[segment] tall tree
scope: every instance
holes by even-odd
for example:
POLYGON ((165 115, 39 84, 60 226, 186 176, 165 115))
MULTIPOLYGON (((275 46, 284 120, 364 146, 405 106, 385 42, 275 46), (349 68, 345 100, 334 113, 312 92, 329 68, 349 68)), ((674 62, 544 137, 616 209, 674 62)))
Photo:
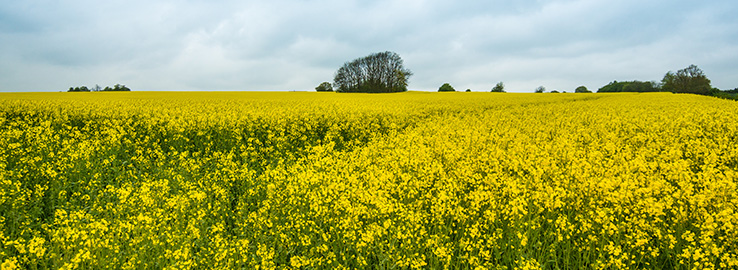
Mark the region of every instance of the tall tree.
POLYGON ((544 86, 540 86, 535 89, 535 93, 543 93, 547 90, 546 89, 544 86))
POLYGON ((400 92, 407 91, 408 78, 413 75, 411 71, 405 68, 403 61, 397 53, 386 51, 388 52, 377 53, 345 63, 336 73, 334 77, 334 85, 337 92, 369 92, 373 93, 390 92, 400 92))
POLYGON ((690 65, 689 67, 680 70, 675 73, 671 72, 672 71, 667 72, 662 80, 662 90, 677 93, 691 93, 709 95, 712 88, 711 83, 702 70, 695 65, 690 65))

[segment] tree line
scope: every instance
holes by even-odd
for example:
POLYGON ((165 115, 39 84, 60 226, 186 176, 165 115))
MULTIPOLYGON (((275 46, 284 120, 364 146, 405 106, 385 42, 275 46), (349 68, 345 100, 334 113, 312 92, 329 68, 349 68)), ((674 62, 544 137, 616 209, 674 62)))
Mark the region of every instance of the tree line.
POLYGON ((700 68, 695 65, 690 65, 689 67, 679 70, 675 73, 671 71, 667 72, 660 83, 653 81, 648 82, 636 81, 626 81, 622 82, 614 81, 599 89, 598 92, 662 92, 685 93, 690 93, 706 95, 710 95, 714 90, 711 86, 711 82, 700 68))
MULTIPOLYGON (((386 51, 387 52, 375 53, 346 63, 335 72, 333 84, 326 82, 321 83, 315 90, 321 92, 331 91, 346 92, 380 93, 393 92, 407 92, 408 78, 414 74, 405 67, 402 59, 397 53, 386 51)), ((645 82, 636 80, 630 81, 614 81, 598 89, 597 93, 628 92, 660 92, 689 93, 738 99, 738 87, 734 90, 724 91, 711 87, 711 82, 700 68, 694 65, 674 72, 670 71, 666 73, 660 82, 652 81, 645 82)), ((455 92, 454 87, 449 83, 445 83, 439 87, 438 92, 455 92)), ((498 82, 489 92, 506 92, 504 82, 498 82)), ((577 93, 593 93, 586 86, 579 86, 573 91, 577 93)), ((538 93, 547 92, 545 87, 540 86, 533 92, 538 93)), ((560 93, 556 89, 549 93, 560 93)), ((472 92, 468 88, 465 92, 472 92)))
MULTIPOLYGON (((711 86, 711 82, 700 68, 695 65, 691 65, 688 67, 674 72, 670 71, 666 73, 660 82, 652 81, 645 82, 636 80, 630 81, 614 81, 598 89, 597 93, 632 92, 659 92, 688 93, 714 96, 723 98, 738 99, 738 88, 731 90, 720 90, 711 86)), ((574 93, 592 93, 586 86, 580 86, 575 89, 574 93)), ((547 88, 540 86, 533 91, 536 93, 545 93, 547 88)), ((557 90, 553 90, 548 93, 561 93, 557 90)))
POLYGON ((614 81, 600 88, 597 92, 607 93, 608 92, 660 92, 662 91, 659 84, 652 81, 648 82, 636 81, 621 81, 623 82, 614 81))
POLYGON ((700 68, 694 64, 688 67, 674 72, 670 71, 666 73, 660 82, 652 81, 648 82, 632 81, 619 82, 615 81, 599 89, 598 92, 660 92, 687 93, 712 96, 723 98, 734 99, 738 100, 738 88, 731 90, 721 90, 711 86, 711 82, 700 68))
POLYGON ((115 84, 112 88, 108 86, 104 88, 102 88, 98 85, 92 88, 88 88, 87 86, 71 87, 68 90, 68 92, 93 92, 114 91, 130 91, 132 90, 124 85, 119 84, 115 84))

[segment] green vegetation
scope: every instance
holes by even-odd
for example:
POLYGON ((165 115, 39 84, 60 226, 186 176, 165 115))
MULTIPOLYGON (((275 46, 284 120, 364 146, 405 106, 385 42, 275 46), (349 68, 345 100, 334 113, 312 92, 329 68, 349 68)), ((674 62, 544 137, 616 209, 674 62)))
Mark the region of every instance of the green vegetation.
POLYGON ((614 81, 604 86, 597 91, 598 92, 606 93, 607 92, 660 92, 660 90, 655 82, 646 82, 635 80, 633 81, 624 81, 622 82, 614 81))
POLYGON ((675 73, 670 72, 669 70, 662 80, 662 84, 661 89, 664 91, 676 93, 690 93, 706 95, 710 95, 712 87, 710 85, 710 81, 706 76, 702 70, 695 65, 690 65, 689 67, 680 70, 675 73))
POLYGON ((580 86, 575 89, 575 93, 592 93, 592 91, 588 90, 586 86, 580 86))
POLYGON ((324 82, 322 83, 314 89, 319 92, 331 92, 333 91, 333 87, 331 83, 329 82, 324 82))
MULTIPOLYGON (((407 91, 407 79, 414 74, 404 67, 402 59, 395 52, 389 52, 377 53, 345 63, 336 73, 333 85, 328 82, 324 82, 314 89, 318 91, 333 91, 334 85, 337 92, 357 92, 368 93, 401 92, 407 91)), ((713 96, 721 98, 738 100, 738 88, 724 91, 711 87, 710 81, 701 69, 695 65, 674 72, 668 71, 660 83, 656 81, 641 81, 637 80, 627 81, 614 81, 598 89, 597 93, 638 92, 658 92, 689 93, 713 96)), ((453 92, 457 91, 448 82, 439 87, 438 92, 453 92)), ((506 92, 504 82, 499 82, 492 88, 490 92, 506 92)), ((574 93, 593 93, 584 85, 575 88, 574 93)), ((537 93, 546 93, 546 87, 540 86, 533 91, 537 93)), ((70 87, 70 91, 90 91, 85 87, 79 89, 70 87)), ((557 90, 553 90, 549 93, 562 93, 557 90)), ((470 88, 465 92, 471 92, 470 88)))
MULTIPOLYGON (((713 96, 721 98, 732 99, 738 100, 738 89, 722 91, 711 87, 710 81, 701 69, 695 65, 690 65, 689 67, 679 70, 675 73, 671 71, 667 72, 660 83, 653 81, 646 82, 637 80, 629 81, 614 81, 598 89, 597 93, 632 92, 659 92, 688 93, 713 96)), ((592 93, 584 85, 576 88, 575 93, 592 93)), ((539 87, 535 92, 542 93, 546 88, 539 87)))
POLYGON ((738 100, 738 88, 736 88, 732 90, 726 90, 722 91, 718 89, 714 88, 713 88, 711 92, 711 95, 719 98, 727 99, 738 100))
POLYGON ((439 86, 438 92, 455 92, 456 90, 448 83, 444 83, 440 88, 439 86))
MULTIPOLYGON (((695 65, 690 65, 689 67, 679 70, 675 73, 670 71, 665 74, 660 84, 654 81, 648 82, 636 81, 638 80, 620 82, 614 81, 604 86, 597 91, 598 93, 619 92, 660 92, 687 93, 712 96, 720 98, 738 100, 738 88, 724 91, 711 87, 711 82, 700 68, 695 65)), ((577 88, 577 94, 581 88, 577 88)))
POLYGON ((507 91, 504 90, 505 87, 503 82, 499 82, 492 88, 491 92, 499 92, 503 93, 507 91))
POLYGON ((92 91, 88 88, 89 87, 83 86, 79 87, 70 87, 68 91, 69 92, 88 92, 92 91))
POLYGON ((130 91, 132 90, 124 85, 119 84, 115 84, 112 88, 108 86, 104 88, 102 88, 98 85, 92 88, 89 88, 85 86, 75 87, 70 87, 67 92, 96 92, 117 91, 130 91))

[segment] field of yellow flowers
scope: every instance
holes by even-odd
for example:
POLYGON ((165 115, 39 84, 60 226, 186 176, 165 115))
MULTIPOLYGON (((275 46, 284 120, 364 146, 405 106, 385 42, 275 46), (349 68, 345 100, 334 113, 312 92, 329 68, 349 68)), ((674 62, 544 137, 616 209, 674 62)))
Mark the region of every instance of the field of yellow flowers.
POLYGON ((127 93, 0 93, 0 262, 3 269, 395 269, 421 268, 436 269, 712 269, 738 268, 738 103, 704 96, 668 94, 577 94, 409 93, 382 94, 203 92, 135 92, 127 93))

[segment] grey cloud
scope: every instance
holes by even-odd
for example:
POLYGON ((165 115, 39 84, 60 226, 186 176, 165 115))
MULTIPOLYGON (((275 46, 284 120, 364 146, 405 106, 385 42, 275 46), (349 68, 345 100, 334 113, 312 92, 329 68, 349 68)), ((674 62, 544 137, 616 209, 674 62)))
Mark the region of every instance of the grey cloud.
POLYGON ((731 1, 586 1, 582 0, 516 1, 442 1, 434 0, 386 1, 292 0, 258 1, 81 1, 12 1, 0 4, 0 91, 62 89, 76 84, 124 83, 136 89, 159 90, 269 90, 311 89, 320 82, 332 79, 333 72, 345 62, 373 52, 389 50, 398 52, 416 75, 411 80, 410 89, 434 90, 444 81, 463 89, 488 90, 498 81, 504 81, 510 90, 529 92, 540 84, 552 89, 570 90, 583 83, 593 90, 612 80, 659 80, 664 72, 698 64, 719 88, 738 88, 737 21, 734 16, 738 8, 731 1))

